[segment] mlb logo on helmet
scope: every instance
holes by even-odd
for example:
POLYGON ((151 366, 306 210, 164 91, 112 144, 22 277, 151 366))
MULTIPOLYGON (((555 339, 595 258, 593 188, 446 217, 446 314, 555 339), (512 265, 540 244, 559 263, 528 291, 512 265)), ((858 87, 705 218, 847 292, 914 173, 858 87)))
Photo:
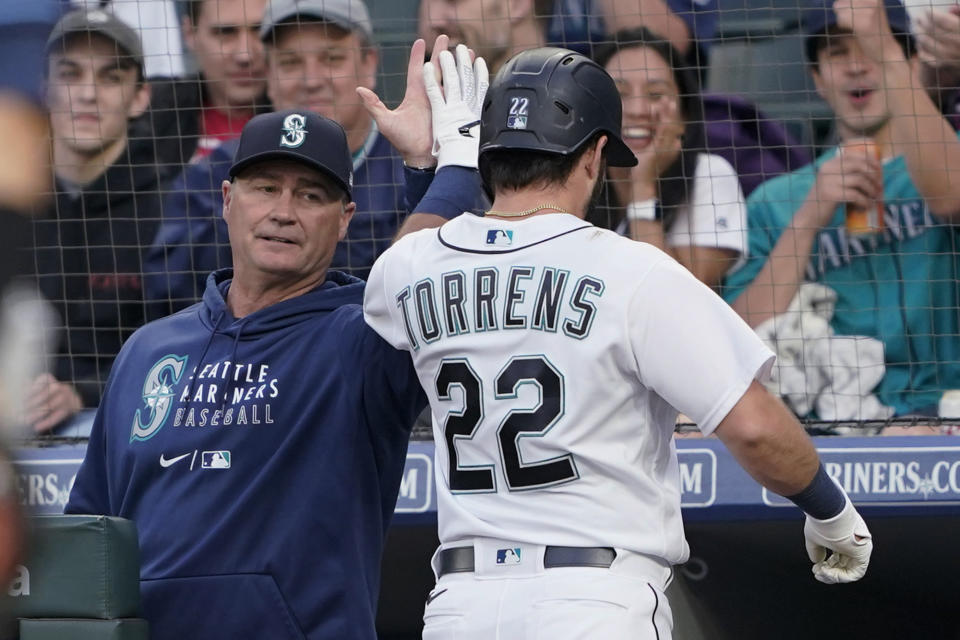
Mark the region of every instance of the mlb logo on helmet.
POLYGON ((231 451, 202 451, 201 468, 206 469, 229 469, 231 466, 231 451))
POLYGON ((508 246, 512 245, 513 235, 513 231, 504 229, 492 229, 487 231, 486 240, 486 245, 503 246, 508 246))
POLYGON ((523 130, 527 128, 527 116, 519 115, 509 115, 507 122, 507 127, 511 129, 523 130))
POLYGON ((515 565, 521 563, 521 548, 506 548, 506 549, 497 549, 496 564, 499 565, 515 565))

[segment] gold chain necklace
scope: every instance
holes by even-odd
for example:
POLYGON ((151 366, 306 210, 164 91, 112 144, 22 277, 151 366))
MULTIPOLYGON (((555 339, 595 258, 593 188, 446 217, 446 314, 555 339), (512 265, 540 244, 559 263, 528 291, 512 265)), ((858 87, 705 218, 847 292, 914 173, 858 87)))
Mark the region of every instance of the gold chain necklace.
POLYGON ((570 214, 570 212, 558 206, 549 204, 542 204, 530 209, 518 212, 501 212, 492 210, 487 212, 485 216, 493 216, 509 218, 516 218, 528 216, 546 209, 553 209, 560 213, 570 214))

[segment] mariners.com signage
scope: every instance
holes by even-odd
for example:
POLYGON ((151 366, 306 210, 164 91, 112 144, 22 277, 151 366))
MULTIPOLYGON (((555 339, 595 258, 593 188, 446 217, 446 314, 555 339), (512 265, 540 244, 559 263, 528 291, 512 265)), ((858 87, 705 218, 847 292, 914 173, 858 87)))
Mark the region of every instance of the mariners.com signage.
MULTIPOLYGON (((874 506, 921 506, 925 504, 960 504, 960 446, 948 447, 882 447, 820 448, 819 453, 828 472, 847 492, 855 503, 874 506)), ((773 506, 792 505, 789 501, 764 489, 763 494, 764 503, 773 506)))
MULTIPOLYGON (((857 504, 870 507, 927 507, 960 505, 960 445, 955 437, 877 438, 815 438, 819 452, 828 472, 841 484, 857 504)), ((720 507, 757 509, 794 506, 789 501, 760 487, 736 463, 720 442, 714 439, 686 439, 677 441, 683 506, 690 516, 701 510, 720 507)), ((84 452, 82 445, 65 447, 20 449, 15 452, 15 466, 21 503, 31 512, 40 515, 62 513, 84 452)), ((399 524, 406 515, 428 514, 436 509, 432 442, 411 442, 396 508, 399 524)), ((220 465, 216 473, 230 473, 229 465, 240 464, 234 457, 228 465, 220 465)), ((196 471, 203 472, 204 466, 198 462, 196 471)))

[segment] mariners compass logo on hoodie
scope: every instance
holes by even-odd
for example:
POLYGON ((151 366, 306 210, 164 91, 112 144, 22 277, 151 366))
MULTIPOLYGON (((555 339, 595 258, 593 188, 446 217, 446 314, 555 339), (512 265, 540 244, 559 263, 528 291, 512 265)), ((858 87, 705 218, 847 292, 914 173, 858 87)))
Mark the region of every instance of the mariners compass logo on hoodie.
POLYGON ((148 372, 143 385, 142 395, 145 408, 136 410, 131 433, 130 442, 148 440, 163 427, 169 414, 175 394, 174 389, 181 379, 186 368, 188 357, 169 354, 157 361, 148 372))

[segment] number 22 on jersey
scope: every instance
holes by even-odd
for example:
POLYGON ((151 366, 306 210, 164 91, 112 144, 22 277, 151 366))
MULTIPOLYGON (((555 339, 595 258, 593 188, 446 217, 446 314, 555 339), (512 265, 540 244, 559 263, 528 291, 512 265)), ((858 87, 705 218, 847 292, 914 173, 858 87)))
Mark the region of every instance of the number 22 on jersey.
MULTIPOLYGON (((512 357, 494 380, 496 400, 517 399, 520 387, 533 384, 539 391, 539 405, 528 409, 514 409, 508 412, 498 427, 496 440, 501 464, 510 491, 534 490, 565 483, 580 478, 573 455, 568 453, 551 459, 529 462, 523 461, 519 447, 522 439, 545 436, 564 414, 564 377, 543 355, 512 357)), ((442 428, 449 458, 449 489, 455 493, 484 493, 497 491, 495 461, 487 465, 460 466, 457 443, 474 438, 492 407, 484 406, 481 380, 467 359, 445 359, 440 365, 436 378, 436 391, 441 402, 453 401, 451 390, 458 386, 462 391, 462 407, 448 412, 442 428)))

